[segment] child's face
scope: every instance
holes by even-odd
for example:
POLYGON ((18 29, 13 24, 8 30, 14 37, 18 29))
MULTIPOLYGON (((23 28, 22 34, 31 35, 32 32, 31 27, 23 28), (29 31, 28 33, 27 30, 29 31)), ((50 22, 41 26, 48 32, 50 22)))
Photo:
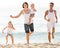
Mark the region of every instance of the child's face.
POLYGON ((9 22, 8 25, 11 25, 13 23, 9 22))
POLYGON ((34 8, 34 4, 31 4, 31 8, 34 8))

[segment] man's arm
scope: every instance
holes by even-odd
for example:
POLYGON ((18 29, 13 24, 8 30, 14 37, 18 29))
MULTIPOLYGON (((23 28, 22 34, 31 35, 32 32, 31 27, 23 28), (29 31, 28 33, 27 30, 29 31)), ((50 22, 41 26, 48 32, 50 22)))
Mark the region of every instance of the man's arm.
POLYGON ((48 10, 45 12, 44 19, 47 20, 46 16, 48 15, 48 10))
POLYGON ((58 20, 57 14, 55 9, 54 11, 55 13, 56 22, 57 24, 58 20))
POLYGON ((23 14, 23 11, 22 11, 16 16, 14 16, 10 15, 11 18, 18 18, 22 15, 20 14, 23 14))

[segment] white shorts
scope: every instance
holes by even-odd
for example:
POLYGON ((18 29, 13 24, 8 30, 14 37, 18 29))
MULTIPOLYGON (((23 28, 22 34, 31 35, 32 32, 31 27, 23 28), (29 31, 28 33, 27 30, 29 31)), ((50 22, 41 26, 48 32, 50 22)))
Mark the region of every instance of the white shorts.
POLYGON ((55 28, 55 23, 52 23, 48 22, 47 25, 48 32, 51 32, 51 28, 55 28))

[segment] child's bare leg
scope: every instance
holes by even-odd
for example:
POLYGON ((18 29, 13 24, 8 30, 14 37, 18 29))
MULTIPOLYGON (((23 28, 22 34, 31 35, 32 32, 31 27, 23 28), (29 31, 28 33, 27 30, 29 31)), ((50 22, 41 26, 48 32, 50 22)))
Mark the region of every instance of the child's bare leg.
POLYGON ((14 44, 14 37, 11 35, 12 44, 14 44))
POLYGON ((6 45, 8 42, 8 35, 6 35, 6 45))

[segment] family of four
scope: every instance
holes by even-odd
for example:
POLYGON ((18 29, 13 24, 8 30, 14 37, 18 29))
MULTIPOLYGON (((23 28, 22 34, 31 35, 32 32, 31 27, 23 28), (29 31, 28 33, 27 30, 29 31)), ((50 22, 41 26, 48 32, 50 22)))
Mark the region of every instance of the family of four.
MULTIPOLYGON (((23 11, 22 9, 19 14, 16 16, 14 16, 10 15, 11 18, 18 18, 23 14, 25 21, 24 26, 26 34, 27 45, 28 43, 29 45, 29 40, 31 35, 34 31, 34 27, 33 20, 35 13, 37 10, 35 9, 35 5, 33 4, 31 4, 31 8, 30 10, 29 6, 27 2, 24 2, 22 6, 23 7, 23 11)), ((52 29, 52 38, 54 39, 55 25, 56 22, 57 24, 58 20, 56 13, 56 10, 53 9, 54 3, 51 2, 50 5, 50 9, 45 12, 45 14, 44 18, 48 23, 47 22, 48 32, 48 39, 50 43, 51 41, 51 27, 52 29)), ((14 39, 12 33, 13 29, 14 31, 15 29, 11 21, 9 21, 8 24, 2 31, 4 34, 4 31, 7 27, 8 31, 7 29, 6 42, 7 45, 8 41, 8 36, 11 36, 12 42, 13 45, 14 43, 14 39)))

